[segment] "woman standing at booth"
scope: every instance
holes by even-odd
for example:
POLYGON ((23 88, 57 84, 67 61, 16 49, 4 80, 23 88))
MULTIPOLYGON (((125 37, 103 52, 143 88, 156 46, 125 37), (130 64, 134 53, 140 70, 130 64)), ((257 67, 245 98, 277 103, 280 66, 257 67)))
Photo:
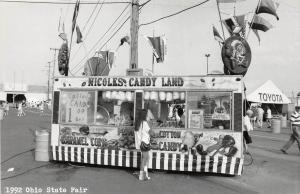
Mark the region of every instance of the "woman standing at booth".
POLYGON ((149 152, 151 148, 150 145, 150 128, 148 123, 149 119, 148 112, 146 109, 142 109, 137 116, 135 124, 135 141, 136 149, 140 149, 142 154, 141 157, 139 180, 149 180, 150 178, 148 174, 149 156, 149 152))

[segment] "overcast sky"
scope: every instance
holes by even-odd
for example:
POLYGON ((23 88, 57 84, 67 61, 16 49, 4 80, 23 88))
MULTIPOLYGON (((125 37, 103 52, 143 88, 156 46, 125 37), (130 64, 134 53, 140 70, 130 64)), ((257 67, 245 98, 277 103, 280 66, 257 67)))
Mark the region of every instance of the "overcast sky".
MULTIPOLYGON (((58 36, 59 17, 64 22, 68 37, 70 39, 71 24, 74 5, 25 4, 0 2, 0 65, 1 69, 0 82, 13 82, 43 85, 47 85, 47 62, 52 61, 54 53, 49 48, 59 48, 63 42, 58 36)), ((212 24, 222 33, 215 0, 211 0, 207 3, 178 15, 147 26, 141 26, 139 33, 139 67, 151 69, 151 49, 143 35, 164 35, 167 39, 167 54, 165 63, 155 65, 155 75, 205 75, 207 70, 205 54, 210 52, 209 65, 209 71, 217 70, 222 71, 223 67, 219 46, 212 34, 212 24)), ((300 92, 300 0, 281 0, 277 13, 281 20, 277 21, 274 16, 263 14, 262 16, 272 24, 274 28, 266 32, 259 31, 261 39, 260 46, 255 35, 251 32, 248 41, 252 51, 252 60, 249 70, 244 79, 248 90, 253 90, 261 84, 268 80, 272 80, 283 92, 290 96, 292 92, 300 92)), ((114 4, 112 5, 103 5, 92 27, 90 27, 100 7, 98 6, 91 20, 86 23, 96 5, 81 5, 78 17, 78 23, 82 31, 84 39, 84 46, 72 45, 70 66, 71 72, 80 75, 82 71, 78 63, 86 56, 91 57, 104 43, 123 22, 129 14, 130 10, 126 10, 120 21, 116 22, 116 26, 98 43, 95 50, 89 51, 95 44, 121 12, 127 4, 114 4), (82 29, 86 25, 85 31, 82 29)), ((144 23, 181 10, 202 1, 200 0, 152 0, 142 10, 140 16, 140 23, 144 23)), ((123 45, 118 51, 116 66, 111 72, 112 75, 125 75, 126 70, 129 66, 129 45, 123 45)), ((102 49, 116 49, 122 36, 131 34, 128 21, 119 32, 102 49)), ((236 5, 236 15, 251 12, 256 8, 257 0, 247 0, 236 5)), ((220 4, 223 19, 233 14, 233 4, 220 4)), ((55 75, 59 75, 55 66, 55 75)), ((140 0, 141 4, 147 0, 140 0)), ((66 2, 74 0, 63 0, 66 2)), ((247 16, 251 18, 251 13, 247 16)), ((227 31, 225 34, 228 38, 227 31)))

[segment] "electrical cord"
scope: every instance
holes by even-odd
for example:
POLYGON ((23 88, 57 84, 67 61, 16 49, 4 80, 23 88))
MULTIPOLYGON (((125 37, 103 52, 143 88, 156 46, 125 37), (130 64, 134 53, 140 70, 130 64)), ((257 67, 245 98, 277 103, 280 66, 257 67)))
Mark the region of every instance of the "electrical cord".
MULTIPOLYGON (((64 4, 62 5, 67 4, 76 4, 76 2, 68 2, 52 1, 29 1, 13 0, 9 1, 11 0, 0 0, 0 4, 1 2, 6 3, 20 3, 37 4, 61 4, 59 5, 64 4)), ((95 4, 131 4, 131 2, 127 1, 129 2, 123 1, 112 1, 110 2, 105 2, 101 3, 93 2, 80 2, 80 4, 94 5, 95 4)))
POLYGON ((144 23, 139 25, 139 27, 152 24, 164 19, 177 15, 188 10, 199 6, 203 4, 208 2, 209 1, 211 0, 206 0, 202 2, 190 7, 184 9, 178 12, 168 15, 158 19, 154 20, 150 22, 144 23))
POLYGON ((37 170, 36 169, 48 166, 53 165, 51 163, 49 164, 43 165, 30 169, 27 170, 23 172, 9 177, 1 178, 2 181, 5 180, 12 178, 14 178, 18 176, 20 176, 29 172, 33 170, 37 170))
POLYGON ((151 0, 149 0, 144 3, 139 6, 142 7, 149 3, 151 0))
POLYGON ((69 163, 67 163, 68 165, 76 168, 85 168, 87 166, 81 165, 77 165, 69 163))
POLYGON ((8 158, 3 161, 1 161, 1 165, 2 164, 12 159, 13 158, 14 158, 22 154, 35 150, 33 147, 32 149, 19 153, 12 156, 8 158))

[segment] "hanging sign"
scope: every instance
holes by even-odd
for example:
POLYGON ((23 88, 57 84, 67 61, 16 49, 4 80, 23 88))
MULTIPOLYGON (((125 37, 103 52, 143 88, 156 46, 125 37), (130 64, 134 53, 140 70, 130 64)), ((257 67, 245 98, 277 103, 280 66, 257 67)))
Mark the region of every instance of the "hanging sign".
POLYGON ((222 56, 222 60, 224 64, 224 73, 228 75, 245 75, 250 65, 251 59, 251 50, 249 45, 246 40, 238 35, 234 35, 226 39, 222 48, 221 54, 222 56))

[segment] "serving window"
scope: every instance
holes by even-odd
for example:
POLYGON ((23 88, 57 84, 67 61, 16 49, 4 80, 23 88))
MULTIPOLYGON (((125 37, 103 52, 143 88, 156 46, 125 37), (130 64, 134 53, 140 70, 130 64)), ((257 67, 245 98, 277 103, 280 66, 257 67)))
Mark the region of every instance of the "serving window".
POLYGON ((134 93, 130 91, 98 91, 97 103, 96 122, 97 125, 101 125, 124 126, 132 126, 133 124, 134 105, 133 98, 134 93))
POLYGON ((151 119, 150 122, 151 127, 160 128, 160 127, 165 128, 187 128, 186 124, 185 103, 185 98, 186 92, 160 91, 144 91, 144 108, 148 109, 148 113, 151 119))
POLYGON ((213 129, 224 129, 228 130, 231 129, 231 93, 229 92, 187 92, 187 100, 188 122, 188 128, 213 129))

